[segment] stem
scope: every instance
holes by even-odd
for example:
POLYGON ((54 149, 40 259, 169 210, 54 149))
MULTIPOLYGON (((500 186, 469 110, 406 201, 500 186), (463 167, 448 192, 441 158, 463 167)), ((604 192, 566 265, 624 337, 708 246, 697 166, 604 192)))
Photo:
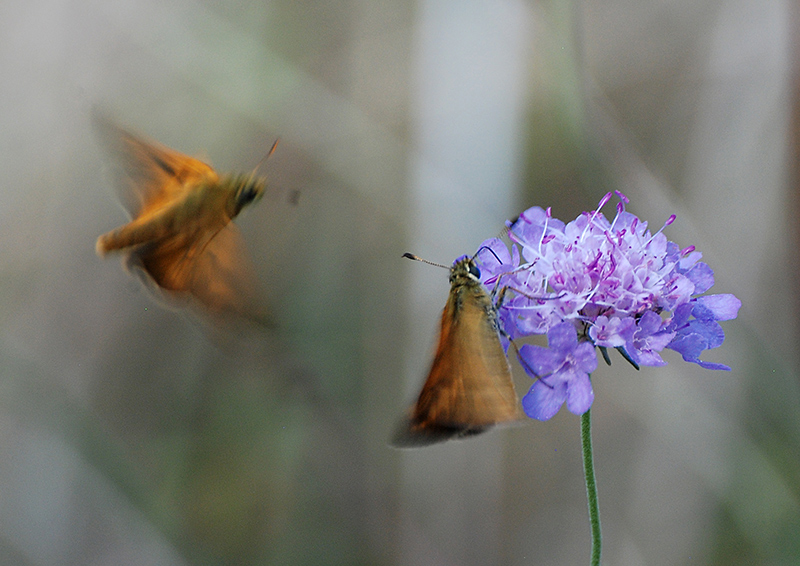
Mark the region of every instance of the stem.
POLYGON ((587 410, 581 417, 581 436, 583 452, 583 459, 592 539, 591 566, 600 566, 601 550, 601 532, 598 499, 596 482, 594 470, 592 445, 591 436, 591 419, 590 410, 587 410))

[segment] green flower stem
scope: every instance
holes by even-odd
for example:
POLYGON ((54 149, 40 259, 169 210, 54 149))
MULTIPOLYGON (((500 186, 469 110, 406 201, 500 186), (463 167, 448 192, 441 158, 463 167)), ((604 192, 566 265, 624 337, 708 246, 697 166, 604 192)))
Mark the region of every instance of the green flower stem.
POLYGON ((581 435, 583 454, 583 459, 590 521, 592 538, 591 566, 599 566, 601 555, 601 532, 598 499, 596 482, 594 470, 592 445, 591 436, 591 421, 590 410, 587 410, 581 417, 581 435))

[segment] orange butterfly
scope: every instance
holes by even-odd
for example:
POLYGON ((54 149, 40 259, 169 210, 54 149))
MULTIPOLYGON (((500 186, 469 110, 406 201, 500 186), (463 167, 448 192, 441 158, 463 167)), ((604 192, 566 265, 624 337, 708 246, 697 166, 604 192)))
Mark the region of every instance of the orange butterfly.
POLYGON ((214 315, 236 314, 253 318, 255 275, 246 257, 238 230, 231 222, 244 207, 258 201, 264 193, 266 181, 253 175, 219 175, 207 164, 151 141, 146 141, 120 127, 101 114, 95 114, 95 126, 104 144, 117 159, 120 169, 117 180, 117 187, 121 200, 131 218, 130 222, 99 237, 95 249, 101 257, 110 252, 124 253, 126 267, 140 278, 150 290, 174 304, 199 307, 214 315))
MULTIPOLYGON (((513 385, 509 363, 499 339, 496 311, 489 296, 480 282, 480 273, 472 258, 465 257, 454 262, 450 270, 450 293, 442 315, 438 346, 430 372, 409 417, 395 435, 391 443, 397 447, 415 447, 480 433, 495 424, 517 420, 522 417, 519 402, 513 385)), ((411 259, 426 261, 410 254, 404 255, 411 259)))

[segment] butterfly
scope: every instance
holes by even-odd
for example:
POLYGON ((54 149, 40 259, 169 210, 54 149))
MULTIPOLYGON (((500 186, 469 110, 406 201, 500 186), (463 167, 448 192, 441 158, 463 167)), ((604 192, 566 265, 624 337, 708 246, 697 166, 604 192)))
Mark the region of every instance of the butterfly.
MULTIPOLYGON (((499 423, 515 421, 521 418, 520 405, 513 385, 510 366, 500 339, 496 311, 491 299, 480 282, 480 271, 472 258, 465 256, 453 262, 449 277, 451 288, 442 316, 437 349, 429 374, 407 419, 401 425, 392 440, 393 445, 401 448, 423 446, 451 439, 478 434, 499 423)), ((406 258, 425 261, 411 254, 404 254, 406 258)))
POLYGON ((130 217, 130 222, 100 236, 96 243, 96 253, 102 257, 110 253, 123 253, 126 268, 139 277, 148 289, 171 305, 198 308, 213 316, 241 315, 250 318, 261 318, 261 314, 255 314, 255 276, 237 229, 231 222, 244 208, 258 201, 265 191, 266 181, 251 174, 219 174, 208 164, 133 134, 100 113, 94 115, 94 125, 103 144, 115 158, 119 167, 116 184, 120 198, 130 217))

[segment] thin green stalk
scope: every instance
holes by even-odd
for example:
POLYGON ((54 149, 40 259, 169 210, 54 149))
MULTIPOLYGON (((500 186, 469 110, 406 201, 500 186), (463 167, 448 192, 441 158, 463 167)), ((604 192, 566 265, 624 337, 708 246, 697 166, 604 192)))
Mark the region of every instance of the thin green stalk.
POLYGON ((592 538, 591 566, 600 566, 601 550, 601 532, 597 489, 593 461, 593 454, 591 436, 591 419, 590 410, 587 410, 581 417, 581 434, 585 479, 587 491, 588 506, 592 538))

